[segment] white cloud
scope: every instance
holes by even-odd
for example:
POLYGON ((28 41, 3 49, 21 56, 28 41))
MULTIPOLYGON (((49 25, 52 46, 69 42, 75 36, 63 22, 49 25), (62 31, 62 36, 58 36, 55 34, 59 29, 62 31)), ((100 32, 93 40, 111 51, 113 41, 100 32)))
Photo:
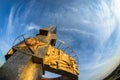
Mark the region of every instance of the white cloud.
POLYGON ((36 25, 32 23, 27 25, 26 26, 26 31, 29 31, 35 29, 35 30, 39 30, 39 26, 36 25))
POLYGON ((110 3, 111 9, 113 13, 119 21, 120 19, 120 7, 119 3, 120 5, 120 0, 111 0, 111 5, 110 3))
POLYGON ((7 35, 10 35, 13 31, 14 26, 13 25, 13 17, 14 11, 14 7, 12 7, 8 18, 7 29, 7 35))
POLYGON ((86 36, 87 35, 93 36, 97 38, 97 35, 94 33, 88 31, 76 29, 77 28, 72 28, 70 29, 61 29, 61 31, 68 31, 72 32, 73 31, 77 33, 82 34, 86 36))
POLYGON ((27 7, 26 8, 25 12, 23 14, 24 18, 23 16, 23 20, 25 20, 30 16, 28 16, 31 12, 32 7, 35 5, 36 0, 30 0, 30 2, 29 2, 27 7))
MULTIPOLYGON (((109 59, 107 61, 104 62, 105 64, 104 65, 102 65, 103 67, 101 71, 100 70, 98 74, 100 74, 101 72, 102 71, 102 74, 101 75, 98 75, 96 74, 96 77, 95 78, 96 78, 96 80, 99 80, 104 78, 109 75, 112 71, 115 70, 115 69, 119 64, 120 63, 120 57, 119 56, 120 56, 120 54, 115 55, 113 58, 110 59, 110 60, 109 59), (108 63, 106 64, 106 63, 108 63)), ((120 52, 120 51, 119 51, 120 52)), ((95 76, 95 75, 94 76, 95 76)))

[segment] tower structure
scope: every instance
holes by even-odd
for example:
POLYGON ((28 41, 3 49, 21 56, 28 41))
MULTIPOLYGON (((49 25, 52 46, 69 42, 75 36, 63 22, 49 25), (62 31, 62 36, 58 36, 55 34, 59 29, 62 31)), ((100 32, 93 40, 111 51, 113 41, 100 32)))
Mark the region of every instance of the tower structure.
POLYGON ((52 26, 49 26, 49 27, 41 29, 40 30, 38 34, 37 33, 35 37, 30 37, 26 38, 25 39, 23 35, 19 37, 23 37, 23 41, 20 42, 12 47, 5 56, 6 60, 6 61, 0 69, 0 80, 38 80, 43 79, 42 76, 43 75, 45 74, 45 71, 49 71, 55 73, 65 76, 69 78, 68 80, 72 79, 73 80, 78 80, 78 76, 79 72, 78 71, 78 67, 76 61, 77 57, 75 53, 74 55, 72 48, 71 48, 68 46, 63 49, 65 50, 60 49, 60 46, 64 43, 61 41, 58 42, 60 43, 55 43, 57 42, 56 33, 56 27, 52 26), (67 50, 70 49, 69 53, 67 54, 65 51, 67 50), (57 47, 54 45, 58 45, 57 47), (74 56, 69 56, 72 55, 74 56))

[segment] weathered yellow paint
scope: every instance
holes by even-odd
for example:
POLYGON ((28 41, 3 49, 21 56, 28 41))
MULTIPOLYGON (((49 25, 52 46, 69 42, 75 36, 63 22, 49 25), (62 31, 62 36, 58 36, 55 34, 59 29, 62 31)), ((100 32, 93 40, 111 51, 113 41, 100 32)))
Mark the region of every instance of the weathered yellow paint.
MULTIPOLYGON (((60 73, 58 71, 58 74, 61 74, 64 72, 68 73, 68 77, 71 77, 71 75, 78 77, 79 72, 78 71, 78 67, 75 60, 63 51, 52 46, 55 46, 56 40, 56 33, 54 32, 52 33, 49 31, 44 33, 44 30, 49 30, 49 28, 45 28, 47 29, 43 29, 41 34, 40 34, 35 37, 30 37, 26 39, 15 47, 15 48, 13 47, 15 50, 16 47, 18 52, 22 51, 21 52, 21 54, 23 53, 22 50, 29 50, 34 54, 26 54, 30 51, 26 52, 25 56, 26 55, 28 55, 28 59, 29 59, 27 63, 25 63, 23 67, 18 67, 18 72, 21 72, 18 77, 18 80, 38 80, 39 76, 39 73, 37 72, 43 71, 45 66, 49 66, 50 68, 48 69, 52 69, 51 68, 53 69, 49 71, 55 70, 53 71, 57 70, 62 72, 60 73), (34 64, 34 59, 31 58, 34 58, 35 55, 36 62, 34 64), (41 60, 40 64, 39 62, 38 64, 39 60, 41 60), (47 47, 46 48, 46 49, 43 48, 47 47), (39 50, 39 54, 38 52, 39 50), (30 60, 29 58, 30 56, 30 60)), ((10 56, 14 53, 15 53, 13 49, 10 49, 7 54, 7 55, 11 55, 10 56)), ((43 75, 42 73, 41 75, 43 75)), ((64 75, 64 73, 63 74, 64 75)))
POLYGON ((63 51, 53 47, 50 45, 49 44, 48 50, 45 56, 44 60, 44 64, 48 65, 53 68, 56 69, 60 69, 71 73, 77 76, 79 74, 78 69, 78 67, 74 59, 64 52, 63 51))
POLYGON ((12 55, 14 53, 13 49, 10 49, 7 53, 8 55, 12 55))
POLYGON ((37 78, 40 78, 35 75, 38 74, 40 75, 41 74, 37 72, 41 70, 39 69, 43 70, 40 68, 40 63, 39 65, 35 63, 32 62, 32 60, 27 64, 28 65, 24 67, 22 74, 19 75, 19 79, 17 80, 40 80, 37 78))

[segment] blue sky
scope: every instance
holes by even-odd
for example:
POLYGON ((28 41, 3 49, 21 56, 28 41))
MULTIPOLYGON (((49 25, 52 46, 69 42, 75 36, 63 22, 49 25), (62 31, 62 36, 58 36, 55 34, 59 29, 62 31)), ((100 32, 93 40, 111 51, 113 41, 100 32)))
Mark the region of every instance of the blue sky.
POLYGON ((5 54, 9 49, 12 45, 14 40, 17 36, 21 34, 28 33, 28 36, 32 34, 28 32, 32 30, 36 31, 37 32, 39 28, 45 27, 49 25, 56 25, 58 29, 58 33, 57 34, 58 38, 63 40, 73 47, 73 48, 79 57, 79 73, 80 71, 79 79, 82 80, 98 80, 102 79, 110 73, 119 64, 120 60, 120 55, 119 51, 120 49, 119 45, 120 37, 120 31, 119 33, 120 27, 120 1, 118 0, 20 0, 22 1, 16 0, 5 0, 7 1, 1 0, 0 3, 0 41, 0 45, 1 57, 3 61, 1 62, 4 62, 3 57, 2 55, 6 55, 5 54))

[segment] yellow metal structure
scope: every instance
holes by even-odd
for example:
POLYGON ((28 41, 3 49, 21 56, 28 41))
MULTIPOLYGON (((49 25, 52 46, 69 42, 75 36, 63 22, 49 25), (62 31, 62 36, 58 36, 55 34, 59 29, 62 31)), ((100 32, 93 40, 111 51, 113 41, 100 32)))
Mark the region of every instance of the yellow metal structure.
POLYGON ((79 73, 78 72, 78 68, 76 63, 74 59, 67 54, 61 50, 55 48, 50 45, 48 48, 48 50, 45 56, 44 60, 44 64, 49 66, 49 67, 53 68, 57 70, 57 69, 66 71, 77 76, 79 73))
MULTIPOLYGON (((20 61, 20 59, 17 60, 17 64, 19 62, 25 66, 21 66, 20 64, 20 68, 18 65, 18 69, 15 70, 18 70, 19 74, 17 78, 14 80, 38 80, 36 79, 40 77, 39 76, 43 75, 45 70, 65 76, 66 76, 75 80, 78 80, 78 74, 79 76, 78 68, 77 64, 74 58, 67 54, 63 51, 61 49, 55 48, 56 38, 56 28, 52 27, 47 27, 49 28, 45 28, 41 29, 39 35, 38 33, 36 37, 31 37, 24 39, 25 40, 16 45, 11 49, 8 52, 5 57, 8 61, 9 62, 9 58, 11 58, 10 60, 13 62, 14 62, 13 58, 15 58, 19 57, 20 53, 25 54, 24 56, 26 56, 25 61, 24 63, 20 61), (39 72, 40 70, 44 72, 43 73, 39 72), (21 52, 16 54, 15 54, 16 52, 21 52), (11 56, 15 56, 12 58, 11 57, 11 56), (25 51, 28 50, 30 51, 25 51), (39 68, 40 67, 42 68, 39 68), (38 74, 40 75, 37 75, 38 74)), ((12 66, 14 65, 10 63, 9 64, 13 65, 12 66)), ((9 79, 12 80, 12 79, 13 78, 9 79)), ((22 60, 22 57, 21 58, 22 60)), ((7 66, 7 63, 6 64, 7 66)))

